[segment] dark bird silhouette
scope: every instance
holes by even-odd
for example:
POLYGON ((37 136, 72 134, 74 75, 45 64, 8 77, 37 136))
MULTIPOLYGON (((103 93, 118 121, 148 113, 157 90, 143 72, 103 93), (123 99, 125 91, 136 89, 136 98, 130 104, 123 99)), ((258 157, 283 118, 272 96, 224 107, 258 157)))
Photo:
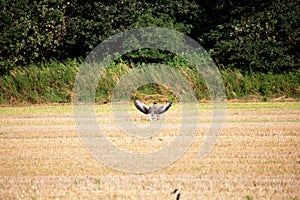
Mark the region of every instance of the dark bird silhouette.
POLYGON ((143 113, 147 115, 150 114, 150 117, 151 121, 156 120, 158 119, 159 115, 165 112, 171 107, 172 103, 172 102, 166 104, 161 106, 157 106, 156 102, 154 102, 152 106, 147 106, 139 101, 137 100, 135 100, 134 103, 137 109, 143 113))
POLYGON ((180 198, 180 193, 179 189, 175 189, 171 194, 176 194, 177 196, 176 195, 176 200, 179 200, 180 198))

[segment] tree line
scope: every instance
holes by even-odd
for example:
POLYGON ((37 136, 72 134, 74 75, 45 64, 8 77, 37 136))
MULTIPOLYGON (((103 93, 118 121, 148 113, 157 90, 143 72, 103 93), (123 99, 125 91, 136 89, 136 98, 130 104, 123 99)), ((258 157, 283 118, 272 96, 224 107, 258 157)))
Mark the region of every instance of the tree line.
MULTIPOLYGON (((300 17, 300 0, 293 0, 268 0, 264 1, 258 0, 247 1, 243 0, 204 0, 200 1, 182 0, 144 0, 140 1, 130 0, 114 0, 106 1, 76 0, 72 1, 62 0, 0 0, 0 35, 0 73, 4 74, 17 67, 22 67, 55 59, 60 62, 66 61, 70 58, 83 58, 97 45, 110 36, 123 31, 135 28, 153 26, 174 29, 190 36, 202 45, 212 57, 220 69, 226 69, 239 70, 244 73, 255 72, 267 73, 268 72, 277 73, 298 71, 300 63, 300 29, 299 25, 300 17)), ((153 60, 161 56, 155 54, 153 60)))

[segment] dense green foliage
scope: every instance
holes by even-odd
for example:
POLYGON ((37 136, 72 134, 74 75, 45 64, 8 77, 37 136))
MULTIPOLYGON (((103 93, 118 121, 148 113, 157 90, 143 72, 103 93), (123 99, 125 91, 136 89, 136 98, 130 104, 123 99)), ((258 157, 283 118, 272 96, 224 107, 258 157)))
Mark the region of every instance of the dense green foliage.
MULTIPOLYGON (((25 102, 30 103, 67 103, 71 101, 74 80, 81 63, 75 59, 69 60, 65 63, 60 63, 56 61, 52 61, 39 66, 31 66, 26 68, 11 70, 9 74, 4 75, 0 77, 0 104, 7 103, 21 103, 25 102)), ((253 98, 257 99, 266 100, 269 98, 276 98, 280 97, 283 101, 287 98, 300 98, 300 70, 281 74, 275 74, 271 72, 267 73, 255 73, 243 74, 238 71, 226 70, 222 70, 221 75, 224 81, 226 93, 228 99, 241 99, 248 100, 253 98)), ((109 102, 111 98, 114 87, 118 82, 122 74, 128 71, 131 67, 125 64, 119 64, 113 63, 103 75, 96 91, 95 102, 109 102)), ((185 65, 179 65, 175 62, 168 65, 175 67, 180 70, 190 83, 198 99, 203 100, 209 99, 209 94, 205 82, 192 70, 185 65)), ((133 98, 142 98, 153 95, 165 98, 170 100, 174 98, 173 93, 158 85, 145 85, 140 88, 133 94, 133 98)))
POLYGON ((273 72, 277 73, 299 69, 300 63, 299 45, 300 39, 300 28, 299 24, 300 16, 300 1, 241 1, 225 1, 221 7, 212 9, 211 13, 217 13, 218 17, 214 16, 211 20, 215 26, 210 26, 211 30, 203 35, 203 43, 210 43, 208 46, 210 52, 219 66, 223 66, 223 68, 237 68, 243 71, 266 72, 273 72))
POLYGON ((137 27, 156 26, 174 29, 189 35, 205 47, 215 60, 219 68, 239 69, 243 72, 258 71, 279 73, 283 71, 292 71, 299 69, 299 53, 300 31, 299 27, 300 15, 299 0, 293 1, 286 0, 280 1, 265 1, 255 0, 251 1, 239 0, 222 1, 218 0, 202 1, 179 0, 171 1, 153 1, 147 0, 137 1, 133 0, 93 1, 86 1, 46 0, 42 1, 24 0, 0 0, 0 68, 0 73, 5 73, 17 66, 25 66, 35 63, 55 59, 62 62, 70 58, 84 57, 97 45, 109 36, 122 31, 137 27))
MULTIPOLYGON (((75 76, 81 63, 78 59, 83 58, 95 47, 111 35, 131 29, 141 27, 164 27, 176 30, 190 36, 202 45, 212 57, 220 70, 224 81, 228 98, 246 98, 257 97, 266 99, 276 97, 299 97, 300 89, 300 57, 299 53, 300 33, 300 0, 293 1, 285 0, 281 1, 209 0, 195 1, 191 0, 157 1, 147 0, 137 1, 133 0, 89 1, 44 0, 40 1, 28 0, 0 0, 0 103, 24 102, 37 103, 60 102, 70 102, 72 94, 72 89, 75 76)), ((179 69, 191 82, 198 99, 208 99, 209 95, 204 81, 183 61, 171 53, 155 49, 145 49, 128 53, 112 63, 106 74, 106 79, 100 83, 96 95, 96 102, 109 101, 114 86, 119 77, 128 70, 140 64, 149 63, 163 63, 179 69)), ((172 95, 157 85, 141 88, 137 95, 162 93, 172 95)))

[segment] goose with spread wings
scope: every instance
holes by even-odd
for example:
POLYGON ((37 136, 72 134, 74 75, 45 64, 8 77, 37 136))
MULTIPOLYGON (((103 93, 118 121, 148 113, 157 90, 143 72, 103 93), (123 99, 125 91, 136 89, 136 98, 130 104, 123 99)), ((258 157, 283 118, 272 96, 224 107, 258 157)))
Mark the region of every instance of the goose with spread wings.
POLYGON ((157 120, 159 115, 165 112, 171 107, 172 103, 172 102, 159 106, 158 107, 155 101, 152 106, 147 106, 143 103, 138 100, 135 100, 134 103, 137 109, 143 113, 147 115, 150 114, 150 118, 152 120, 150 121, 157 120))

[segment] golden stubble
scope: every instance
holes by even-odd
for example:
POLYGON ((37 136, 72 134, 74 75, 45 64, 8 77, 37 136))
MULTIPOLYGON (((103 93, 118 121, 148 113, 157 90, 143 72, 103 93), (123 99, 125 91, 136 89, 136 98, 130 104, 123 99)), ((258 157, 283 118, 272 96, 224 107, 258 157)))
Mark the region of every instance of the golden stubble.
MULTIPOLYGON (((106 166, 94 158, 82 143, 77 133, 71 109, 67 106, 39 107, 23 108, 24 112, 16 111, 21 108, 1 108, 0 115, 0 196, 4 199, 43 199, 47 198, 74 199, 176 199, 169 193, 176 188, 181 189, 182 199, 300 199, 300 156, 299 152, 300 132, 300 108, 296 103, 255 103, 251 104, 235 103, 228 104, 225 122, 223 126, 222 133, 212 151, 203 158, 199 159, 199 152, 210 125, 210 110, 207 104, 200 104, 200 110, 199 129, 188 151, 181 157, 165 168, 147 174, 133 174, 117 171, 106 166)), ((134 153, 146 153, 156 151, 168 145, 174 138, 181 125, 180 110, 175 106, 165 116, 166 123, 161 131, 149 138, 145 139, 130 137, 119 129, 110 113, 109 105, 102 105, 97 107, 97 119, 103 129, 108 140, 122 150, 134 153)), ((149 122, 147 117, 130 108, 130 120, 140 126, 146 126, 149 122)))

